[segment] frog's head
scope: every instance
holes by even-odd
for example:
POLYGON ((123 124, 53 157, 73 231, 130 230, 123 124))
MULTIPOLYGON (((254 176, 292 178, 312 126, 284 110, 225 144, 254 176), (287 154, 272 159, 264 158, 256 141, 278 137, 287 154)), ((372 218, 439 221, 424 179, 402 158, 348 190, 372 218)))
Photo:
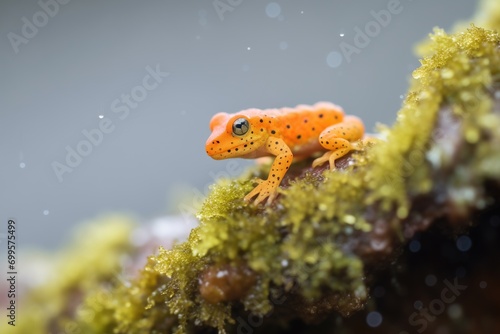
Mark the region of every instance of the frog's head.
POLYGON ((258 153, 259 149, 263 146, 268 136, 267 130, 263 128, 259 118, 255 120, 251 115, 253 110, 248 110, 235 114, 219 113, 213 116, 210 123, 210 129, 212 132, 206 143, 206 151, 208 155, 214 159, 219 160, 234 157, 252 158, 260 156, 258 153))

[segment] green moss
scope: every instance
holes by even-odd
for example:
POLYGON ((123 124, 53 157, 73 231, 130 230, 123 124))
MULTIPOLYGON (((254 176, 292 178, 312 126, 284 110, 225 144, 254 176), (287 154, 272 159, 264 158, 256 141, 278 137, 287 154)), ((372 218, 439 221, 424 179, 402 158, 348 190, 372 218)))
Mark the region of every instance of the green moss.
MULTIPOLYGON (((42 285, 29 289, 26 293, 27 297, 19 301, 19 316, 16 326, 16 333, 30 333, 82 332, 82 326, 75 320, 76 314, 82 311, 79 307, 79 303, 83 297, 95 290, 97 286, 105 282, 113 281, 120 270, 120 258, 130 250, 129 237, 132 226, 131 219, 121 216, 108 216, 88 223, 75 231, 75 236, 64 250, 57 254, 35 255, 22 257, 27 263, 31 258, 37 269, 46 274, 45 281, 42 285)), ((11 332, 12 328, 3 320, 0 324, 0 332, 5 333, 11 332)), ((93 318, 100 319, 105 315, 99 313, 99 318, 92 313, 93 318)), ((36 277, 40 280, 40 272, 36 272, 36 277)), ((30 273, 24 270, 24 275, 30 273)))
MULTIPOLYGON (((126 283, 120 280, 116 280, 91 291, 87 296, 77 317, 78 322, 83 329, 83 333, 159 333, 166 328, 167 323, 161 320, 173 315, 163 305, 163 293, 166 280, 153 270, 155 263, 150 257, 145 267, 141 272, 137 279, 126 283)), ((173 320, 167 325, 172 327, 173 320)))

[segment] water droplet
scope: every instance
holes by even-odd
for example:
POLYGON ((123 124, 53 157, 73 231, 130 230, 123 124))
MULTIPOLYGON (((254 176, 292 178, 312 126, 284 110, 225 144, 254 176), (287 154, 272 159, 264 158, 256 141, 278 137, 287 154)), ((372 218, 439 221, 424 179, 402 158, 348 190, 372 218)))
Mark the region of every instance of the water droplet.
POLYGON ((483 281, 481 281, 479 285, 481 289, 485 289, 487 286, 487 282, 483 281))
POLYGON ((27 165, 23 162, 22 162, 19 164, 20 168, 25 168, 26 166, 27 165))
POLYGON ((49 211, 49 210, 45 210, 44 209, 43 214, 47 216, 47 214, 48 216, 50 212, 49 211))
POLYGON ((468 236, 464 235, 460 237, 459 237, 456 242, 456 246, 460 251, 464 252, 468 251, 471 247, 472 245, 472 241, 468 236))
POLYGON ((418 310, 422 309, 423 305, 423 303, 419 300, 418 300, 414 302, 414 307, 417 311, 418 310))
POLYGON ((344 37, 346 35, 343 33, 338 34, 341 36, 339 37, 344 37))
POLYGON ((97 116, 101 119, 105 116, 102 115, 97 116))
POLYGON ((279 16, 281 12, 281 6, 273 1, 266 6, 265 12, 266 10, 266 15, 271 18, 275 18, 279 16))
POLYGON ((400 95, 399 98, 402 99, 404 98, 404 95, 400 95))
POLYGON ((339 52, 335 51, 331 51, 327 56, 327 62, 328 66, 332 68, 336 68, 340 66, 342 62, 342 56, 339 52))
POLYGON ((374 328, 380 326, 380 323, 381 325, 383 319, 381 314, 379 312, 373 311, 367 314, 366 321, 369 326, 374 328))
POLYGON ((437 279, 435 275, 430 274, 426 276, 425 281, 426 285, 431 287, 435 285, 437 283, 437 279))
POLYGON ((412 76, 414 79, 418 79, 422 77, 422 75, 421 71, 416 70, 412 72, 412 76))
POLYGON ((300 14, 304 14, 304 11, 301 11, 300 14))
POLYGON ((420 242, 416 240, 412 240, 409 245, 409 250, 414 253, 419 252, 421 248, 421 246, 420 242))
POLYGON ((281 43, 280 41, 279 48, 282 50, 286 50, 288 47, 288 43, 284 41, 282 41, 281 43))
POLYGON ((288 261, 285 259, 284 258, 281 262, 281 265, 284 267, 288 266, 288 261))
POLYGON ((251 47, 247 47, 247 50, 251 50, 251 47))

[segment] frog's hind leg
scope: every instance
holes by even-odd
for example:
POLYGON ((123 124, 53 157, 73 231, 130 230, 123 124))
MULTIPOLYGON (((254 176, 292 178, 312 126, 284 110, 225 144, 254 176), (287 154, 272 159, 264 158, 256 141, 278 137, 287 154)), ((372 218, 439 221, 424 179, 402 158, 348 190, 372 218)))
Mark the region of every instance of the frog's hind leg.
POLYGON ((330 169, 335 169, 335 160, 345 155, 350 151, 355 149, 351 143, 362 138, 364 133, 364 126, 359 118, 352 116, 348 116, 344 118, 343 122, 333 125, 327 128, 320 134, 319 139, 321 146, 328 150, 324 155, 314 160, 312 166, 316 167, 328 161, 330 165, 330 169))

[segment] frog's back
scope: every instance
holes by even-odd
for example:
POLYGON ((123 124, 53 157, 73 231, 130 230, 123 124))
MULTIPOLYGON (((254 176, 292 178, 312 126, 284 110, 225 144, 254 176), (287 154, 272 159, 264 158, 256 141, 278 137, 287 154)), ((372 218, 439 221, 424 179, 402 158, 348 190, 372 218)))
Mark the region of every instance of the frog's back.
MULTIPOLYGON (((257 134, 264 133, 269 136, 283 139, 284 141, 294 154, 301 155, 306 155, 316 151, 321 151, 325 149, 320 146, 318 140, 319 136, 323 130, 332 125, 342 122, 344 118, 344 113, 341 107, 328 102, 319 102, 313 105, 299 105, 293 108, 267 109, 257 109, 253 108, 244 110, 237 114, 248 118, 252 129, 252 134, 257 134)), ((234 117, 234 115, 229 115, 226 117, 234 117)))
POLYGON ((273 109, 270 115, 276 119, 280 135, 288 145, 301 147, 300 146, 308 144, 312 142, 316 143, 321 132, 326 128, 331 125, 339 123, 344 119, 344 113, 342 108, 334 104, 326 102, 320 102, 313 105, 299 105, 294 108, 273 109))

